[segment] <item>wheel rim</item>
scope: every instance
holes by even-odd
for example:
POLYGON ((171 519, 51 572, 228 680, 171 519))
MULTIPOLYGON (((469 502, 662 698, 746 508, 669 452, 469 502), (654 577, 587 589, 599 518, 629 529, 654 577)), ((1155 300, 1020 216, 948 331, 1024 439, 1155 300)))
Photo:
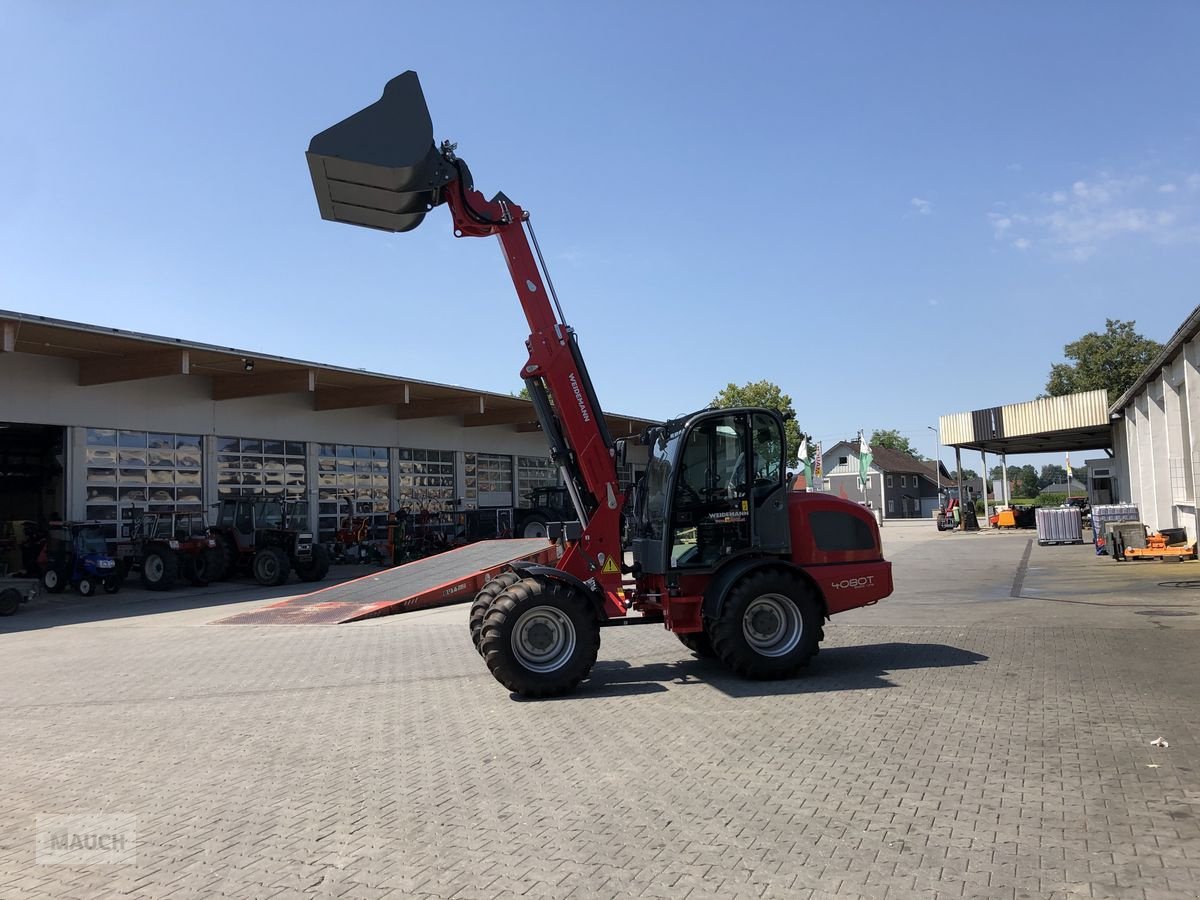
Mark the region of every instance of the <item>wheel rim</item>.
POLYGON ((791 652, 798 644, 803 633, 803 622, 795 605, 785 596, 778 594, 765 594, 752 601, 747 607, 743 616, 743 634, 747 642, 754 651, 766 657, 779 657, 791 652))
POLYGON ((257 566, 260 577, 267 579, 272 579, 276 576, 278 568, 274 556, 269 554, 264 554, 258 558, 257 566))
POLYGON ((144 564, 144 571, 148 581, 155 582, 162 580, 165 567, 162 557, 154 553, 146 558, 144 564))
POLYGON ((45 572, 44 577, 44 583, 47 588, 48 589, 52 590, 58 586, 59 579, 58 574, 55 570, 52 569, 45 572))
POLYGON ((518 619, 511 638, 512 649, 519 662, 530 671, 538 673, 549 673, 561 668, 574 654, 577 642, 574 624, 562 610, 548 606, 541 606, 527 611, 518 619))
POLYGON ((93 592, 93 584, 90 579, 85 578, 81 580, 78 587, 79 593, 83 596, 90 596, 93 592))
POLYGON ((531 522, 526 525, 524 529, 524 537, 529 538, 542 538, 547 536, 547 530, 545 525, 540 522, 531 522))

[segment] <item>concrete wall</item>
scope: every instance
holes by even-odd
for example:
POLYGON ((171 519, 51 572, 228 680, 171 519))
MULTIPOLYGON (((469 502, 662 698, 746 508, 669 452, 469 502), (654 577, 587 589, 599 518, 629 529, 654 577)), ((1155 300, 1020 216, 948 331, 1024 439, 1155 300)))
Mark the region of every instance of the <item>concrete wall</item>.
POLYGON ((1182 346, 1120 412, 1120 418, 1113 423, 1114 456, 1113 466, 1117 476, 1119 495, 1122 501, 1136 504, 1145 523, 1155 530, 1170 527, 1186 527, 1190 540, 1197 538, 1196 488, 1200 448, 1196 431, 1200 419, 1200 338, 1194 338, 1182 346))

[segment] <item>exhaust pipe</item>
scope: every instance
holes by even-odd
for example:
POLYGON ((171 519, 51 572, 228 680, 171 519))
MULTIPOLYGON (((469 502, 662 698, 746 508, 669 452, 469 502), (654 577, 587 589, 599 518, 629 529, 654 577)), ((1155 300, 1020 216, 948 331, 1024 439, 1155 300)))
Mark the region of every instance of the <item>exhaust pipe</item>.
POLYGON ((459 176, 457 168, 435 147, 429 111, 416 72, 407 71, 388 82, 380 99, 312 138, 306 155, 322 219, 393 232, 406 232, 418 227, 427 212, 443 202, 442 190, 459 176))

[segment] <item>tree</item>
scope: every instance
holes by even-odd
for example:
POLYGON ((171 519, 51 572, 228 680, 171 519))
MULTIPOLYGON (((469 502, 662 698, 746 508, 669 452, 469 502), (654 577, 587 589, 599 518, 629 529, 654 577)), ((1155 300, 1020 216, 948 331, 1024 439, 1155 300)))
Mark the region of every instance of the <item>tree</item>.
POLYGON ((521 399, 529 400, 531 399, 529 391, 528 386, 523 386, 520 391, 514 394, 510 394, 521 399))
POLYGON ((878 447, 882 447, 906 453, 914 458, 918 456, 918 452, 911 444, 908 438, 903 436, 897 431, 893 429, 876 429, 870 437, 870 445, 878 447))
POLYGON ((1064 467, 1054 464, 1049 464, 1042 467, 1039 479, 1039 488, 1043 489, 1052 484, 1065 484, 1067 480, 1066 471, 1064 467))
POLYGON ((715 408, 724 408, 740 406, 754 406, 774 409, 780 412, 784 419, 785 433, 788 458, 784 461, 789 465, 794 463, 801 440, 808 437, 811 451, 812 436, 801 431, 796 420, 796 415, 791 397, 783 392, 779 386, 766 380, 756 382, 749 382, 740 386, 730 383, 714 397, 709 406, 715 408))
POLYGON ((1090 332, 1064 347, 1064 356, 1076 362, 1052 364, 1045 390, 1050 397, 1106 388, 1110 404, 1128 390, 1163 347, 1157 342, 1143 337, 1134 330, 1136 322, 1107 319, 1105 333, 1090 332))
POLYGON ((1027 498, 1036 497, 1040 492, 1037 472, 1031 464, 1027 464, 1019 469, 1015 478, 1010 477, 1010 486, 1016 496, 1027 498))

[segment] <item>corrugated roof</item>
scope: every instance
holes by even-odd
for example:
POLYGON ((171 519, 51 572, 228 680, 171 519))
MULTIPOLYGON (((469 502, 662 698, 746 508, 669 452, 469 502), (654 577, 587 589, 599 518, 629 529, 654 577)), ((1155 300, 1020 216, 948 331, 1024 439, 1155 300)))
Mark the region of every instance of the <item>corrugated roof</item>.
POLYGON ((945 445, 999 453, 1022 453, 1098 449, 1104 449, 1112 445, 1107 391, 1099 390, 1056 397, 1047 397, 1025 402, 941 416, 939 422, 941 440, 945 445))

